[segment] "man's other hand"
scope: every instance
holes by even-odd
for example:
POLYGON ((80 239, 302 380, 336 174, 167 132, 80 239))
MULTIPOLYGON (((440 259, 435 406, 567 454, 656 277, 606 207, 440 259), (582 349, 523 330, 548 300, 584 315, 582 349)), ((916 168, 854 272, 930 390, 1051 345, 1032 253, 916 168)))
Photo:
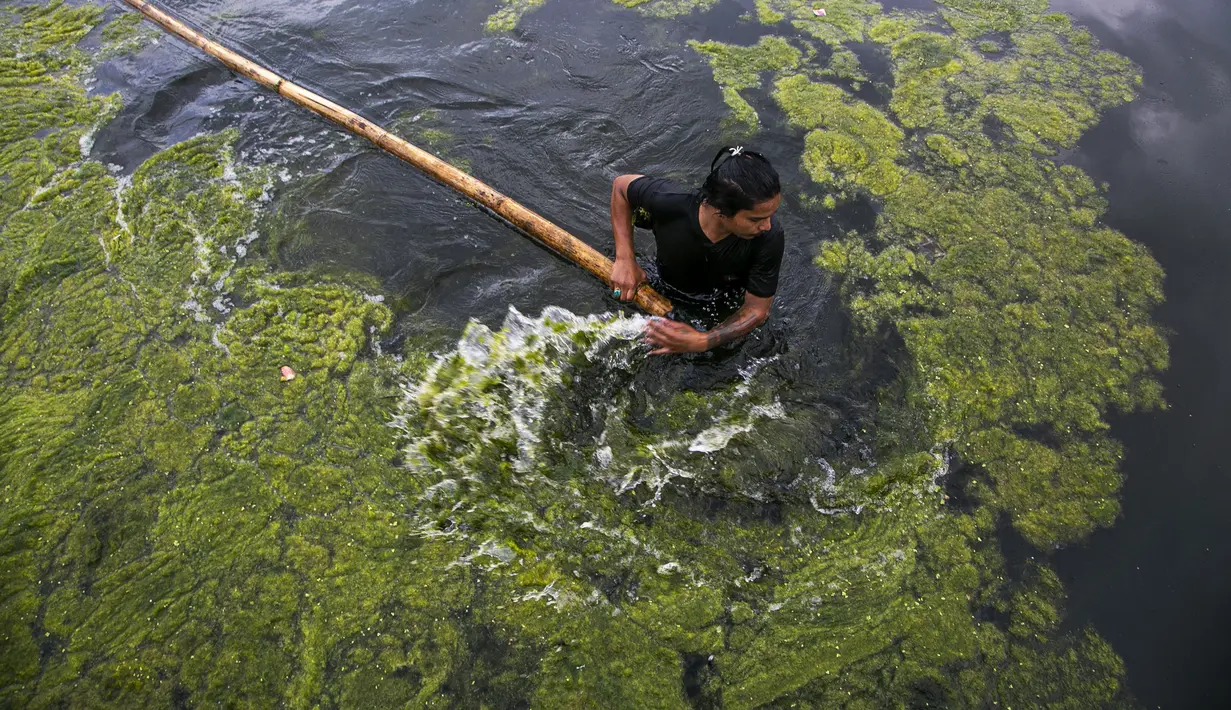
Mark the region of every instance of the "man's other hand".
POLYGON ((623 259, 617 258, 613 266, 610 277, 613 290, 620 290, 618 297, 622 301, 632 301, 639 286, 646 281, 646 274, 633 258, 623 259))
POLYGON ((705 334, 683 323, 661 318, 652 318, 644 331, 644 342, 654 348, 650 354, 655 355, 701 352, 707 350, 707 340, 705 334))

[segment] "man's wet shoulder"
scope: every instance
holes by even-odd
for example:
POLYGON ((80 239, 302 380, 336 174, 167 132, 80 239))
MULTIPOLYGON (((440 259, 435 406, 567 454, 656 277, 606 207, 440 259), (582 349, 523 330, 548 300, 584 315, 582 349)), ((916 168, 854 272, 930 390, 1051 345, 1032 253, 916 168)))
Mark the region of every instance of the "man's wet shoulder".
POLYGON ((685 204, 692 202, 695 191, 672 179, 650 176, 641 176, 628 185, 628 194, 630 201, 639 206, 685 204))

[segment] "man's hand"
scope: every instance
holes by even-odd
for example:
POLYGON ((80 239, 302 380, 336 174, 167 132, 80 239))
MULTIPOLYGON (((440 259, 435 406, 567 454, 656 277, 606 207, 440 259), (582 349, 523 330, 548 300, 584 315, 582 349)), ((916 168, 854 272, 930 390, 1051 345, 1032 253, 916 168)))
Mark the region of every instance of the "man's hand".
POLYGON ((716 328, 707 332, 701 332, 683 323, 659 318, 652 319, 645 331, 645 342, 656 348, 649 354, 656 355, 707 351, 743 337, 766 321, 773 302, 773 297, 758 297, 745 292, 745 301, 742 308, 716 328))
POLYGON ((683 323, 661 318, 652 318, 644 331, 645 343, 655 348, 650 354, 655 355, 687 353, 692 352, 702 352, 708 349, 706 335, 683 323))
POLYGON ((639 286, 646 281, 646 274, 633 258, 617 258, 614 263, 610 277, 612 284, 612 288, 619 291, 618 299, 622 301, 632 301, 639 286))

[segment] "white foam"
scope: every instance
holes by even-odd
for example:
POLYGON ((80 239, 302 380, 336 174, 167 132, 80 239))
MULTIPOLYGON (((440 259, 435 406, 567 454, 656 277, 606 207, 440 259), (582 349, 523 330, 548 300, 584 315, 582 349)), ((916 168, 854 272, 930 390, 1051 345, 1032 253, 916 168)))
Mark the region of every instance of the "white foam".
POLYGON ((735 436, 752 430, 752 424, 733 425, 729 424, 711 427, 700 433, 689 446, 689 451, 695 452, 710 453, 724 449, 735 436))

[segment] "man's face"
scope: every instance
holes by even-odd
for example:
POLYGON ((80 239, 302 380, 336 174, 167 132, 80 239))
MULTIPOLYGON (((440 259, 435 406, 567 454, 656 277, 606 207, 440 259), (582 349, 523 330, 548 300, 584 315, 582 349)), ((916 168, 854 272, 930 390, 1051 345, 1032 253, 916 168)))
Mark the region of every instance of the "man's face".
POLYGON ((781 204, 781 195, 776 195, 771 199, 756 205, 750 210, 742 210, 732 217, 723 217, 727 227, 734 235, 747 239, 754 238, 769 230, 772 225, 771 219, 781 204))

